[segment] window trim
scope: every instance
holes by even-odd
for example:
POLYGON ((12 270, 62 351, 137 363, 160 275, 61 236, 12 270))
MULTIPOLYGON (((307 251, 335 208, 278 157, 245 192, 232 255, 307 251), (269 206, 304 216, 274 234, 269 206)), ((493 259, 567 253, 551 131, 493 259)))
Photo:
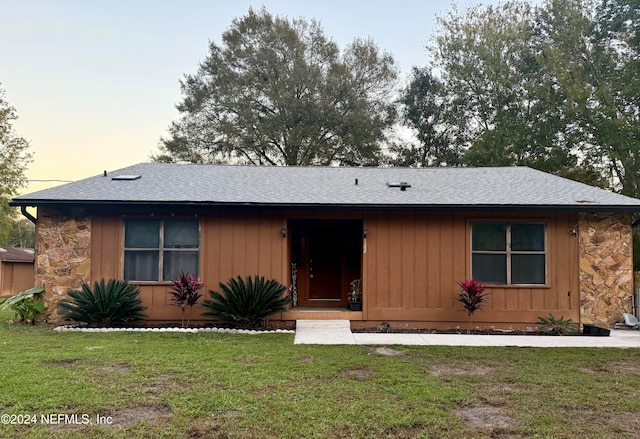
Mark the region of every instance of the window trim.
POLYGON ((156 251, 159 253, 158 262, 158 280, 128 280, 128 282, 138 285, 172 285, 172 279, 166 280, 159 280, 163 277, 164 271, 164 252, 197 252, 198 256, 198 273, 201 273, 202 223, 199 218, 186 217, 166 216, 157 217, 153 216, 128 216, 124 215, 122 221, 123 232, 122 235, 122 256, 121 271, 122 279, 125 279, 125 260, 127 251, 156 251), (198 225, 198 243, 197 247, 189 248, 164 248, 164 229, 166 220, 189 221, 197 221, 198 225), (126 247, 126 224, 127 220, 156 220, 160 221, 158 247, 149 247, 145 248, 135 247, 126 247))
POLYGON ((502 288, 550 288, 549 281, 549 238, 548 233, 549 221, 541 218, 524 218, 502 219, 479 218, 467 219, 468 241, 469 275, 473 277, 473 254, 494 254, 506 256, 506 267, 507 283, 486 283, 487 287, 502 288), (473 251, 473 225, 478 223, 504 224, 507 226, 506 247, 506 251, 473 251), (544 255, 544 283, 511 283, 512 254, 513 255, 544 255), (544 251, 515 251, 511 250, 511 224, 542 224, 544 227, 544 251))

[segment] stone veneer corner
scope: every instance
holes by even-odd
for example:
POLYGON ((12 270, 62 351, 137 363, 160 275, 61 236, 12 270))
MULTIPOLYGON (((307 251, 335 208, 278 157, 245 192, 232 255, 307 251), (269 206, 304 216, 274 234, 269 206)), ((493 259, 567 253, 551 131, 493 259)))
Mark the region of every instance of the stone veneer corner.
POLYGON ((36 282, 44 287, 44 298, 47 303, 47 310, 46 317, 49 322, 60 322, 57 305, 60 300, 66 297, 68 291, 79 288, 90 279, 91 261, 91 218, 82 211, 68 212, 55 209, 39 208, 36 232, 36 282))
POLYGON ((633 266, 632 219, 631 214, 597 213, 592 214, 583 213, 579 215, 579 244, 580 318, 582 324, 591 324, 609 329, 617 322, 622 321, 622 313, 631 311, 633 290, 633 266))

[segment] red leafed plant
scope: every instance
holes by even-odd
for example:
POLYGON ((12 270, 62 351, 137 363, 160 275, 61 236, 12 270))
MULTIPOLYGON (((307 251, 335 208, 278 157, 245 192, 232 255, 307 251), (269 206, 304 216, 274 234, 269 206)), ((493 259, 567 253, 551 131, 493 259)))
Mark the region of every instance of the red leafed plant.
POLYGON ((193 307, 202 296, 202 295, 197 292, 205 285, 191 273, 180 272, 179 277, 171 282, 173 282, 170 293, 173 297, 172 299, 176 305, 180 307, 182 311, 182 326, 185 327, 184 318, 185 310, 187 306, 190 308, 190 314, 186 326, 188 326, 191 316, 193 307))
POLYGON ((484 302, 488 295, 486 291, 486 285, 483 284, 472 278, 471 280, 467 280, 457 284, 462 288, 462 292, 456 298, 463 304, 463 308, 470 318, 470 327, 471 325, 471 317, 474 312, 481 309, 484 302))

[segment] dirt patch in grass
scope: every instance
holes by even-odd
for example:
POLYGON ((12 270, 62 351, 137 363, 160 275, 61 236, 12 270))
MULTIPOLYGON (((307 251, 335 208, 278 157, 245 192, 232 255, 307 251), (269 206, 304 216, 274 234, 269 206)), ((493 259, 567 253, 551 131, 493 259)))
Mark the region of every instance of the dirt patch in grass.
POLYGON ((154 378, 160 381, 168 381, 177 375, 175 372, 169 372, 161 374, 155 376, 154 378))
POLYGON ((363 380, 371 377, 376 373, 368 368, 347 368, 349 369, 344 369, 338 372, 337 375, 338 377, 347 378, 352 378, 358 380, 363 380))
POLYGON ((482 385, 478 392, 479 400, 483 403, 493 407, 506 406, 513 404, 511 396, 526 389, 526 387, 518 384, 505 383, 501 382, 497 382, 484 385, 482 385))
POLYGON ((123 363, 124 364, 120 364, 105 366, 101 366, 96 368, 97 371, 106 372, 126 373, 126 372, 130 371, 131 367, 129 364, 123 363))
POLYGON ((452 375, 476 375, 481 376, 486 375, 492 372, 492 368, 487 366, 470 364, 462 365, 439 364, 435 364, 430 367, 431 374, 435 376, 452 375))
POLYGON ((405 352, 386 347, 381 347, 376 349, 375 348, 375 352, 380 355, 389 356, 402 356, 406 354, 405 352))
POLYGON ((298 363, 301 364, 310 364, 314 362, 314 361, 313 357, 311 357, 305 356, 307 357, 302 357, 297 360, 298 363))
POLYGON ((616 373, 625 374, 640 374, 640 363, 636 361, 628 361, 630 362, 625 362, 609 363, 605 368, 606 371, 612 371, 616 373))
MULTIPOLYGON (((131 407, 113 411, 106 410, 102 411, 98 410, 95 415, 90 415, 90 419, 92 426, 87 425, 81 428, 90 428, 96 426, 97 416, 101 416, 100 426, 107 428, 121 427, 144 421, 155 422, 168 418, 171 414, 169 409, 160 405, 142 405, 144 406, 131 407)), ((50 430, 55 431, 76 429, 80 426, 73 422, 61 423, 51 425, 50 430)), ((80 423, 85 419, 78 417, 80 423)))
POLYGON ((173 381, 173 379, 177 374, 173 372, 169 372, 154 376, 146 382, 144 387, 145 393, 152 397, 158 396, 166 391, 173 390, 180 387, 178 384, 173 381))
POLYGON ((258 364, 258 359, 256 357, 250 356, 242 356, 244 357, 240 357, 238 360, 241 364, 250 365, 255 365, 257 362, 258 364))
POLYGON ((145 406, 131 407, 115 411, 110 414, 112 420, 111 427, 116 427, 129 425, 144 421, 154 422, 163 417, 168 417, 171 413, 169 409, 160 405, 143 405, 145 406))
POLYGON ((188 430, 186 438, 190 439, 228 439, 229 437, 227 433, 215 418, 207 417, 209 418, 200 419, 195 421, 193 426, 188 430))
POLYGON ((394 438, 407 439, 411 439, 417 437, 425 430, 421 427, 402 427, 392 426, 394 427, 389 427, 384 430, 382 437, 394 438))
POLYGON ((471 427, 484 430, 492 433, 493 438, 495 433, 503 435, 517 432, 521 426, 520 422, 509 416, 505 410, 501 408, 484 405, 479 405, 475 404, 470 406, 460 407, 453 412, 461 418, 471 427))
POLYGON ((564 414, 567 419, 575 419, 580 421, 573 427, 572 432, 574 437, 583 437, 594 431, 598 431, 601 437, 637 438, 640 430, 640 413, 633 412, 619 411, 608 409, 597 410, 591 409, 586 409, 582 407, 564 411, 564 414))
POLYGON ((66 367, 76 365, 82 361, 83 360, 77 359, 60 359, 58 360, 51 360, 46 362, 50 364, 59 367, 66 367))
POLYGON ((624 433, 630 437, 636 437, 640 431, 640 413, 634 412, 609 412, 607 413, 594 413, 594 415, 608 423, 616 433, 624 433))

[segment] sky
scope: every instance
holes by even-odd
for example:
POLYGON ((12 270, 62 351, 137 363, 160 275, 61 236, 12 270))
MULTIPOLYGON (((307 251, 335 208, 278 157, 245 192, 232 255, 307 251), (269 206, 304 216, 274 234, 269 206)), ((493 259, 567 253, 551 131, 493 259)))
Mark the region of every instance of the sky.
MULTIPOLYGON (((326 34, 343 48, 356 37, 370 37, 383 49, 393 55, 400 69, 400 85, 406 80, 413 66, 424 66, 429 62, 425 46, 436 29, 436 16, 445 16, 452 6, 449 0, 305 0, 224 1, 220 0, 127 0, 96 1, 92 0, 0 0, 0 87, 6 91, 6 99, 16 110, 19 118, 13 125, 16 132, 30 142, 34 160, 26 173, 30 183, 20 193, 29 193, 61 182, 40 180, 77 180, 150 160, 171 122, 180 116, 174 106, 181 100, 180 79, 186 74, 193 74, 207 54, 209 41, 220 43, 222 33, 229 28, 233 19, 245 15, 250 7, 258 9, 263 6, 272 14, 319 20, 326 34)), ((459 0, 457 4, 460 9, 479 3, 498 3, 494 1, 459 0)))

